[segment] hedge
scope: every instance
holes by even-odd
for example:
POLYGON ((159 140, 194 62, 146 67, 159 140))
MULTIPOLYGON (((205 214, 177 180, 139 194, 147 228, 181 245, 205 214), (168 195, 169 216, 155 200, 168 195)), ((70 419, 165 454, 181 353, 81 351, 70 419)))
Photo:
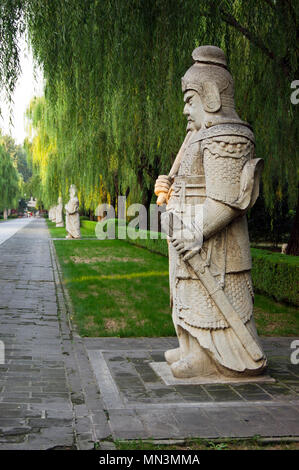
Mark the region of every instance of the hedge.
MULTIPOLYGON (((251 250, 252 260, 252 277, 254 288, 257 293, 261 293, 273 298, 277 301, 284 302, 299 306, 299 256, 290 256, 265 250, 252 248, 251 250)), ((128 238, 128 242, 138 245, 157 253, 168 256, 167 240, 161 238, 157 240, 151 239, 140 239, 132 240, 128 238)))
POLYGON ((254 285, 256 291, 267 295, 274 298, 276 300, 290 303, 299 307, 299 256, 292 256, 276 253, 266 250, 252 248, 251 250, 253 263, 252 270, 252 277, 254 285))
POLYGON ((83 227, 90 230, 95 230, 95 229, 97 222, 84 219, 83 220, 80 216, 80 223, 81 227, 83 227))
MULTIPOLYGON (((255 291, 261 293, 273 298, 277 301, 286 302, 294 305, 299 306, 299 256, 290 256, 272 252, 267 250, 251 248, 252 260, 252 277, 255 291)), ((127 226, 127 232, 126 241, 133 244, 164 256, 168 256, 168 251, 167 240, 161 237, 160 233, 142 230, 138 231, 140 237, 136 239, 132 239, 129 235, 130 231, 135 232, 135 230, 127 226)), ((115 235, 118 236, 118 219, 111 219, 106 223, 108 232, 110 225, 115 223, 115 235)), ((82 226, 87 226, 87 224, 96 224, 96 222, 82 221, 82 226)))

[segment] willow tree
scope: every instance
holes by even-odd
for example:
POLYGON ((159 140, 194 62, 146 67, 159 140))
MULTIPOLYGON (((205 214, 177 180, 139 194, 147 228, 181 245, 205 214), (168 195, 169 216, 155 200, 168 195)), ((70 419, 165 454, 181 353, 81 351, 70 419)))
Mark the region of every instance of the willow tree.
POLYGON ((20 71, 20 67, 18 41, 19 36, 24 32, 25 26, 23 16, 25 7, 25 2, 22 0, 1 0, 0 5, 0 87, 6 91, 6 95, 9 101, 11 99, 20 71))
POLYGON ((31 174, 30 168, 29 168, 27 160, 27 154, 25 150, 23 145, 18 145, 13 138, 9 135, 2 135, 0 130, 0 136, 1 142, 6 151, 10 156, 17 171, 25 182, 30 178, 31 174))
MULTIPOLYGON (((283 188, 287 188, 290 207, 296 207, 298 172, 298 108, 290 102, 291 81, 299 78, 298 61, 298 0, 197 0, 94 0, 79 2, 75 0, 22 0, 21 4, 35 58, 43 69, 47 84, 45 95, 45 130, 57 147, 56 165, 59 182, 68 177, 79 186, 82 203, 88 207, 92 207, 101 174, 113 199, 120 193, 126 193, 148 205, 152 197, 155 177, 169 169, 185 132, 180 85, 180 79, 191 62, 191 51, 200 44, 214 44, 225 49, 230 69, 236 81, 236 103, 241 116, 253 125, 257 139, 257 155, 264 158, 266 163, 263 178, 264 193, 269 209, 273 211, 283 193, 283 188)), ((8 57, 15 41, 12 27, 11 41, 4 42, 2 57, 8 57)), ((11 9, 13 26, 18 19, 18 10, 11 9)), ((11 5, 12 1, 2 0, 2 4, 11 5)), ((299 247, 293 249, 291 242, 289 248, 294 254, 299 247)), ((54 169, 50 164, 49 175, 54 169)))
POLYGON ((66 202, 69 197, 69 188, 71 183, 75 183, 80 189, 78 194, 81 205, 86 208, 95 207, 104 197, 105 192, 103 186, 102 178, 98 174, 97 183, 93 188, 90 184, 84 184, 84 179, 86 175, 83 164, 78 170, 76 167, 76 160, 73 153, 69 154, 69 159, 63 154, 64 148, 61 144, 59 152, 57 144, 58 134, 55 124, 56 120, 48 101, 45 97, 40 97, 32 100, 26 112, 28 123, 29 138, 25 140, 25 145, 28 155, 28 159, 33 172, 33 175, 27 187, 33 192, 38 199, 43 201, 46 208, 57 203, 57 198, 60 194, 66 202))
POLYGON ((15 167, 12 159, 2 143, 0 137, 0 208, 2 211, 9 208, 14 208, 18 206, 18 198, 21 193, 21 180, 20 176, 15 167))
POLYGON ((50 137, 47 131, 47 126, 44 117, 46 103, 44 98, 34 98, 31 102, 26 112, 27 117, 29 122, 28 129, 31 140, 27 139, 25 145, 28 157, 28 162, 32 169, 33 175, 27 186, 34 194, 38 199, 43 201, 46 206, 50 206, 57 203, 57 200, 60 189, 56 169, 57 166, 56 161, 57 157, 56 146, 56 141, 50 137))

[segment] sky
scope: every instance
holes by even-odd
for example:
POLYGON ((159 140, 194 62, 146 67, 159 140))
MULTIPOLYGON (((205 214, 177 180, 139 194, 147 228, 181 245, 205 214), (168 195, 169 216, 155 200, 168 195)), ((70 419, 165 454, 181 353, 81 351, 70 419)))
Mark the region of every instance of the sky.
POLYGON ((40 96, 43 94, 44 82, 42 72, 41 70, 35 68, 35 73, 34 70, 33 57, 24 36, 22 36, 19 41, 20 53, 20 63, 22 71, 17 83, 13 97, 13 101, 11 119, 13 125, 10 125, 9 118, 10 115, 8 106, 3 91, 0 95, 0 106, 2 114, 0 118, 0 126, 2 133, 11 135, 15 140, 17 144, 22 144, 24 139, 27 135, 25 119, 24 114, 31 100, 35 96, 40 96))

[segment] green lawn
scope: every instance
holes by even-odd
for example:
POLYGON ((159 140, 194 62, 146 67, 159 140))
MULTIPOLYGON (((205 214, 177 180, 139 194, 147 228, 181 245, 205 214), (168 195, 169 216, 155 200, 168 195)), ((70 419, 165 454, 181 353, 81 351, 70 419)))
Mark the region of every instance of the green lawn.
MULTIPOLYGON (((67 234, 65 227, 56 227, 56 224, 52 222, 48 219, 45 219, 46 221, 52 238, 65 238, 67 234)), ((90 227, 86 228, 81 226, 80 231, 81 229, 81 234, 82 238, 94 238, 96 237, 94 229, 94 227, 90 227)))
MULTIPOLYGON (((64 281, 69 291, 74 307, 75 322, 78 326, 81 336, 118 336, 122 337, 147 336, 170 336, 175 334, 169 306, 168 263, 168 258, 120 240, 88 240, 64 241, 54 240, 63 273, 64 281)), ((261 295, 256 295, 255 302, 255 318, 259 334, 271 336, 299 336, 299 315, 296 309, 283 304, 279 304, 268 298, 261 295)))
POLYGON ((120 240, 82 240, 68 242, 54 241, 63 272, 64 278, 72 300, 75 312, 75 321, 79 328, 79 333, 84 336, 120 336, 124 337, 141 336, 168 336, 174 334, 169 307, 168 270, 168 259, 162 256, 132 245, 120 240))
POLYGON ((254 314, 255 320, 259 333, 259 334, 271 336, 299 336, 299 312, 298 308, 275 302, 271 299, 262 295, 255 294, 254 314))
POLYGON ((163 445, 164 444, 159 445, 152 443, 149 441, 115 441, 117 451, 118 450, 167 450, 165 451, 174 450, 180 450, 184 451, 195 450, 243 450, 299 450, 299 442, 286 442, 282 441, 272 442, 265 442, 256 435, 256 438, 244 439, 210 439, 187 439, 183 444, 163 445))

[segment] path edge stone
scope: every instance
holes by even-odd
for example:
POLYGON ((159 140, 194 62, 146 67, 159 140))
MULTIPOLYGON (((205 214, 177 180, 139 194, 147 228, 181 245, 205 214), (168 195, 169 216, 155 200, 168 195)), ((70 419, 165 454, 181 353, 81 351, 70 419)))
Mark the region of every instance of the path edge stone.
POLYGON ((66 372, 73 409, 73 426, 75 443, 78 450, 92 450, 103 441, 107 442, 111 439, 112 433, 110 426, 109 420, 104 410, 104 406, 83 339, 79 334, 76 326, 71 319, 74 317, 74 311, 71 299, 67 288, 63 281, 62 269, 57 255, 53 240, 49 237, 50 250, 54 275, 61 333, 62 346, 66 372))

